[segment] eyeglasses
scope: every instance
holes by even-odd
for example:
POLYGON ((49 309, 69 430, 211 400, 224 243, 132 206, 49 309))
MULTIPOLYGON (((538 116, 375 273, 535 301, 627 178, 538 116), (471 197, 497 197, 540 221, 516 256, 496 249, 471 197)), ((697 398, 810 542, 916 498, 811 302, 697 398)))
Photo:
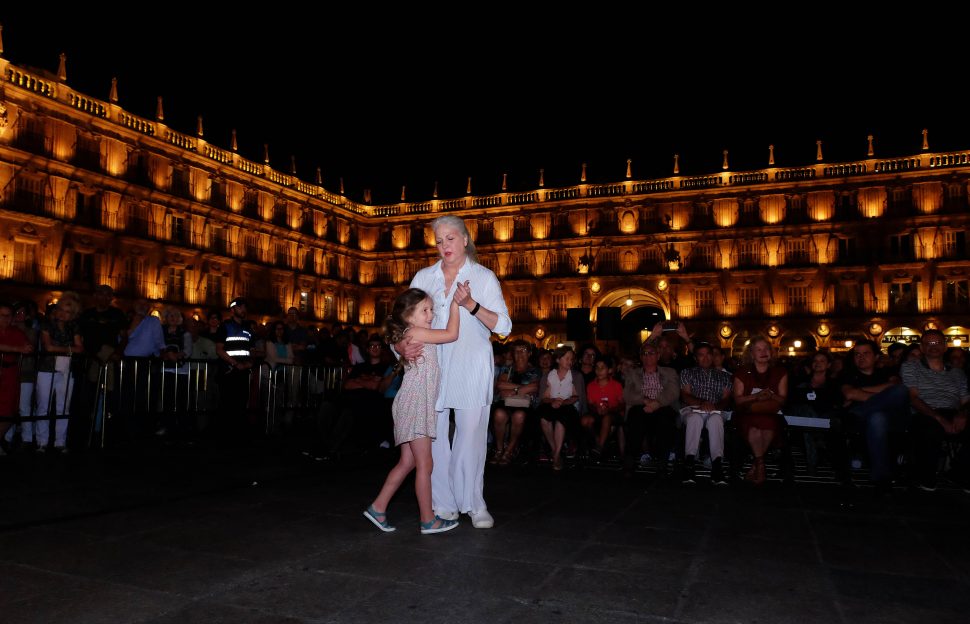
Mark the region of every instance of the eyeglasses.
POLYGON ((653 350, 649 350, 647 351, 643 351, 642 350, 641 355, 646 355, 655 356, 658 354, 657 351, 653 350))
POLYGON ((942 342, 940 341, 924 341, 921 343, 927 346, 938 346, 942 344, 942 342))

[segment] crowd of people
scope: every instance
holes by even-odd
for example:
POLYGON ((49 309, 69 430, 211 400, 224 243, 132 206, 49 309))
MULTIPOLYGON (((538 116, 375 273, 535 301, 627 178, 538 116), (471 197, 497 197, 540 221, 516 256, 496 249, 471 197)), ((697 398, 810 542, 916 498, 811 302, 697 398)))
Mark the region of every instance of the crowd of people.
MULTIPOLYGON (((337 323, 326 329, 302 325, 298 309, 290 307, 280 319, 264 324, 248 320, 245 298, 234 299, 227 310, 212 310, 203 318, 186 317, 177 306, 164 306, 155 312, 149 299, 135 299, 127 312, 113 305, 113 288, 103 284, 95 289, 86 308, 79 294, 69 291, 41 311, 32 300, 0 302, 0 454, 17 450, 63 453, 92 444, 92 429, 101 427, 107 410, 116 420, 112 428, 119 441, 136 441, 151 436, 186 439, 200 436, 206 428, 236 431, 254 427, 261 401, 259 383, 250 373, 255 363, 263 382, 282 398, 305 390, 306 378, 288 374, 285 387, 275 388, 277 372, 322 368, 347 370, 366 361, 372 334, 337 323)), ((381 349, 382 362, 390 357, 381 349)))
POLYGON ((603 354, 593 345, 584 345, 577 353, 569 346, 554 351, 538 350, 523 340, 495 348, 496 401, 492 408, 492 464, 549 460, 554 471, 564 469, 564 455, 595 463, 611 455, 629 476, 637 463, 651 463, 662 476, 675 471, 684 484, 696 483, 698 463, 709 464, 711 483, 726 484, 742 465, 751 465, 743 478, 759 486, 767 480, 766 455, 777 453, 784 477, 791 477, 791 446, 804 449, 808 471, 817 470, 821 450, 837 478, 847 485, 852 484, 852 463, 867 460, 872 484, 881 492, 906 479, 926 491, 935 489, 940 466, 945 463, 949 480, 970 489, 970 448, 966 426, 968 393, 965 350, 946 347, 946 338, 940 330, 927 329, 918 344, 893 346, 885 355, 872 341, 858 341, 845 353, 818 351, 799 358, 776 359, 769 339, 751 337, 740 358, 728 357, 720 347, 690 338, 683 324, 658 323, 637 354, 603 354), (790 427, 786 415, 814 419, 809 426, 790 427))

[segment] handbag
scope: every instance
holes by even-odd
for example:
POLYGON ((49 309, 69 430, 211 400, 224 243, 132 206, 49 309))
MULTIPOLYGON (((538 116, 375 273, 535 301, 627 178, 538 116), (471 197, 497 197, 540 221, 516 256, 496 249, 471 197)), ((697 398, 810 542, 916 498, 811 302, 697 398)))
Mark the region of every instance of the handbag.
POLYGON ((514 396, 507 397, 502 401, 506 407, 510 407, 523 408, 531 406, 531 398, 527 396, 522 396, 516 395, 514 396))
POLYGON ((55 356, 54 367, 55 372, 66 374, 70 373, 71 363, 71 356, 55 356))

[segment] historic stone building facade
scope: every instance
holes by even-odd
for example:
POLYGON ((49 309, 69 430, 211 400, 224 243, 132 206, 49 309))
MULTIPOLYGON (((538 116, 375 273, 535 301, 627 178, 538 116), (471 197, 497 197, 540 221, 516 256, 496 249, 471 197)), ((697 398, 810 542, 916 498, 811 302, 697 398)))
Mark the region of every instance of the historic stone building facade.
POLYGON ((484 263, 502 279, 516 333, 548 345, 565 339, 568 308, 586 308, 595 322, 602 307, 619 307, 624 320, 618 334, 626 342, 661 315, 684 320, 691 331, 737 348, 750 333, 768 333, 780 349, 801 351, 816 345, 838 348, 862 335, 892 341, 931 322, 962 340, 970 304, 970 262, 967 257, 969 153, 933 153, 926 141, 919 153, 886 159, 869 156, 856 162, 828 163, 823 160, 801 167, 775 167, 771 154, 765 170, 732 172, 725 153, 724 170, 701 177, 673 176, 654 180, 625 179, 613 184, 586 184, 584 171, 575 187, 550 189, 540 181, 535 191, 478 196, 466 197, 389 205, 361 203, 258 162, 206 141, 201 119, 194 135, 167 127, 160 101, 155 120, 127 113, 112 95, 106 102, 70 89, 63 66, 56 76, 20 68, 0 57, 0 277, 4 298, 28 296, 43 304, 69 289, 86 295, 98 283, 113 284, 121 299, 143 296, 200 313, 242 294, 252 299, 256 315, 267 318, 293 304, 313 322, 376 326, 415 271, 436 259, 428 223, 442 213, 466 219, 484 263))

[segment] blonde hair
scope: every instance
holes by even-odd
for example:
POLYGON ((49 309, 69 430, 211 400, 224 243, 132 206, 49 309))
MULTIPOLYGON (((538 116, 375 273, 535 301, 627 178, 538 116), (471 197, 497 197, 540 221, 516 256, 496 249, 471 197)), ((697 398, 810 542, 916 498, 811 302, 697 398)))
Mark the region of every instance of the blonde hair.
POLYGON ((771 344, 768 339, 761 335, 757 335, 752 337, 744 348, 742 356, 743 361, 748 364, 753 363, 753 349, 756 344, 763 342, 769 347, 769 351, 771 351, 771 344))
POLYGON ((473 261, 477 262, 477 252, 472 239, 463 220, 455 216, 450 215, 446 215, 434 219, 431 223, 431 228, 436 234, 439 227, 444 226, 452 228, 456 230, 461 234, 466 237, 467 241, 464 249, 467 257, 471 258, 473 261))
POLYGON ((177 307, 173 306, 167 306, 162 310, 162 314, 161 314, 163 322, 167 322, 167 317, 171 314, 175 314, 178 318, 178 324, 180 325, 184 322, 184 318, 181 312, 177 307))

